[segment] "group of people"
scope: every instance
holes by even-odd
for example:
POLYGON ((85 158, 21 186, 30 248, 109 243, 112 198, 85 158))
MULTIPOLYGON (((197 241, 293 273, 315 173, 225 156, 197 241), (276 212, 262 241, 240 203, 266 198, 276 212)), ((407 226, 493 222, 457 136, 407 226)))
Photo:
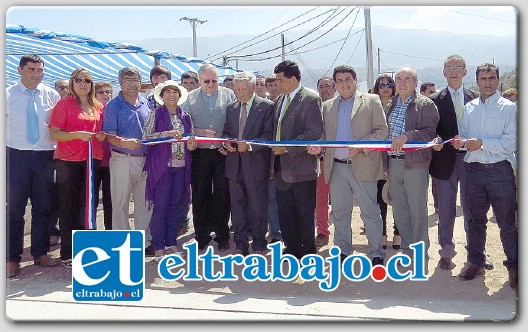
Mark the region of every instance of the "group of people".
POLYGON ((235 254, 266 253, 268 232, 272 242, 282 241, 285 253, 300 259, 329 243, 328 210, 331 202, 334 225, 334 245, 340 248, 342 260, 353 253, 351 222, 354 202, 359 206, 368 242, 368 256, 374 265, 384 265, 387 241, 387 202, 392 205, 394 232, 393 245, 411 257, 411 244, 421 241, 429 248, 427 197, 429 175, 435 179, 439 218, 440 268, 450 270, 455 252, 453 236, 457 192, 460 181, 469 262, 459 277, 469 281, 485 271, 486 212, 492 207, 499 225, 512 289, 517 287, 517 244, 515 168, 517 106, 498 93, 499 68, 486 63, 477 67, 476 78, 480 94, 464 88, 461 81, 467 72, 465 60, 457 55, 449 56, 443 64, 448 86, 438 92, 428 84, 420 94, 416 92, 418 80, 416 69, 402 66, 393 76, 381 75, 377 79, 371 93, 358 92, 356 70, 348 65, 335 66, 332 76, 319 79, 317 92, 301 85, 301 71, 295 62, 287 60, 278 64, 269 78, 239 71, 220 85, 217 67, 204 64, 197 73, 189 72, 182 75, 180 83, 172 80, 170 71, 165 66, 155 66, 149 75, 154 91, 145 98, 141 95, 141 75, 136 67, 125 67, 119 73, 120 93, 112 100, 111 86, 96 84, 86 69, 75 69, 69 80, 69 93, 61 99, 57 92, 41 83, 45 64, 37 54, 22 56, 19 67, 22 81, 7 90, 8 217, 7 269, 9 277, 17 276, 20 267, 25 209, 28 197, 32 202, 31 253, 37 265, 52 266, 57 263, 48 256, 54 170, 57 181, 62 265, 71 267, 71 231, 84 228, 86 161, 92 155, 96 182, 100 182, 105 146, 108 153, 108 174, 112 211, 107 228, 130 229, 129 204, 132 194, 134 202, 134 228, 145 231, 145 253, 159 259, 167 252, 179 254, 177 239, 182 229, 186 230, 191 202, 195 240, 200 250, 205 250, 214 239, 220 252, 230 250, 230 219, 234 233, 235 254), (315 145, 299 146, 299 141, 391 141, 390 152, 354 147, 323 148, 315 145), (411 150, 403 148, 407 142, 429 142, 435 140, 434 148, 411 150), (284 144, 265 145, 250 143, 246 140, 280 142, 284 144), (195 138, 230 138, 229 143, 195 138), (167 142, 146 145, 145 141, 167 138, 167 142), (383 199, 383 190, 388 186, 388 199, 383 199), (38 115, 35 125, 32 112, 38 115), (101 100, 98 95, 111 95, 101 100))

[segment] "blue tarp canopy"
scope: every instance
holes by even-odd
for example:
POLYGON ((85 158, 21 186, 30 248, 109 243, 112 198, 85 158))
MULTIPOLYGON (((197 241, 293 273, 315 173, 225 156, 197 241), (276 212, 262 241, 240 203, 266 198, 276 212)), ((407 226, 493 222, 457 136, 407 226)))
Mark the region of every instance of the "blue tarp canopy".
MULTIPOLYGON (((73 71, 78 68, 86 68, 92 75, 95 81, 107 81, 114 85, 118 85, 118 71, 127 66, 134 66, 139 68, 142 78, 142 83, 148 84, 150 70, 155 64, 155 59, 171 70, 173 80, 179 81, 182 73, 191 70, 197 72, 201 65, 207 63, 202 59, 171 54, 161 51, 149 51, 139 46, 127 43, 101 41, 82 36, 39 29, 33 27, 21 25, 6 25, 6 86, 17 83, 20 78, 17 69, 20 59, 24 54, 33 53, 40 55, 45 60, 45 73, 43 82, 52 87, 57 79, 63 78, 68 79, 73 71)), ((218 69, 221 82, 223 77, 234 74, 237 70, 232 68, 215 65, 218 69)))

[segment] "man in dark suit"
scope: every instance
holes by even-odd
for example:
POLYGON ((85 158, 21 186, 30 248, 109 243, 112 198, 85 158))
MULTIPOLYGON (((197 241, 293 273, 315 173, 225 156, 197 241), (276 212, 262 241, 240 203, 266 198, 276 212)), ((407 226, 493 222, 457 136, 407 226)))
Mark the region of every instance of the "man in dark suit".
MULTIPOLYGON (((236 246, 236 253, 248 256, 249 252, 248 230, 253 238, 252 247, 255 253, 262 254, 267 248, 266 234, 268 221, 268 187, 271 150, 268 146, 253 145, 243 142, 239 142, 235 144, 224 144, 227 151, 225 174, 229 181, 229 189, 231 200, 231 218, 234 229, 234 238, 236 246)), ((271 140, 273 133, 273 102, 255 95, 255 76, 247 71, 234 74, 235 93, 238 99, 227 106, 223 136, 243 140, 255 139, 260 140, 271 140)))
MULTIPOLYGON (((308 154, 306 147, 294 147, 286 145, 282 147, 273 147, 273 172, 276 179, 276 187, 281 233, 286 248, 283 253, 294 255, 299 259, 308 254, 316 254, 314 217, 316 196, 316 181, 318 173, 318 157, 308 154)), ((298 65, 294 62, 287 60, 278 64, 274 70, 278 81, 282 88, 283 94, 278 97, 275 105, 274 134, 273 138, 277 141, 311 141, 321 139, 323 131, 322 110, 322 102, 317 93, 300 85, 301 75, 298 65)))
MULTIPOLYGON (((440 246, 439 252, 440 256, 439 267, 445 270, 453 269, 452 258, 456 255, 453 232, 456 214, 456 202, 459 182, 461 189, 461 203, 463 208, 464 226, 467 234, 468 223, 471 218, 466 197, 466 172, 464 166, 464 157, 467 150, 456 150, 449 144, 435 146, 429 171, 431 176, 436 178, 438 199, 439 220, 438 225, 438 239, 440 246)), ((478 97, 478 93, 463 87, 462 82, 467 73, 465 59, 458 55, 451 55, 445 60, 443 73, 447 80, 448 86, 442 90, 430 96, 437 107, 440 119, 435 133, 444 140, 450 139, 459 134, 459 128, 462 112, 466 103, 478 97), (460 112, 459 116, 456 111, 460 112)), ((488 260, 486 266, 489 270, 494 267, 488 260)))

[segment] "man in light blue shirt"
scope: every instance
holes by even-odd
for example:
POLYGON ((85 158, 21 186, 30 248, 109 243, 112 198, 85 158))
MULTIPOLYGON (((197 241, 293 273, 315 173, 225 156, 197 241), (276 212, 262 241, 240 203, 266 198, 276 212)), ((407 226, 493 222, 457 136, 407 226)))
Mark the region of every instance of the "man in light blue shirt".
POLYGON ((506 259, 504 263, 509 273, 510 286, 517 291, 518 245, 518 233, 515 216, 516 204, 516 191, 514 170, 516 166, 517 134, 517 110, 515 105, 510 101, 502 97, 497 89, 499 82, 499 69, 496 65, 486 63, 477 67, 476 74, 477 84, 480 91, 480 97, 466 104, 460 130, 460 136, 456 136, 453 145, 456 149, 464 148, 468 151, 464 159, 467 175, 467 197, 472 218, 468 224, 468 264, 458 277, 462 280, 471 280, 485 272, 484 267, 485 258, 484 251, 486 240, 487 214, 491 205, 495 214, 501 235, 501 239, 506 259))
POLYGON ((31 199, 31 246, 30 251, 36 265, 47 266, 57 265, 58 261, 52 259, 47 255, 50 245, 49 226, 52 222, 52 206, 53 174, 54 170, 53 157, 55 141, 51 140, 47 126, 54 105, 60 100, 60 96, 56 90, 41 83, 44 75, 44 60, 36 54, 27 54, 21 58, 18 69, 21 79, 18 84, 8 87, 6 91, 7 102, 6 119, 7 195, 7 250, 6 257, 8 278, 15 277, 19 272, 24 240, 24 217, 28 199, 31 199), (30 126, 31 118, 34 122, 30 126))

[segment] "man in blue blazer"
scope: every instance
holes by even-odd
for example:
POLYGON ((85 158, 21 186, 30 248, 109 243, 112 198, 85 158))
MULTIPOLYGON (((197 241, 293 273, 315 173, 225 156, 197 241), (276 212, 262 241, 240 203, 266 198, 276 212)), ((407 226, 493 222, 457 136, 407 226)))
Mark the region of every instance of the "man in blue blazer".
MULTIPOLYGON (((249 252, 248 230, 253 238, 252 248, 255 253, 263 254, 267 247, 266 235, 268 222, 268 188, 271 151, 267 146, 239 142, 235 144, 223 144, 227 150, 225 174, 229 182, 229 189, 231 200, 231 218, 234 229, 234 238, 236 246, 236 253, 248 256, 249 252)), ((234 74, 235 93, 238 99, 227 106, 223 136, 243 140, 271 140, 273 133, 273 102, 255 95, 255 76, 247 71, 234 74)))
MULTIPOLYGON (((318 157, 308 154, 305 146, 295 147, 284 145, 286 146, 272 148, 274 154, 272 171, 276 180, 276 186, 280 227, 285 248, 284 253, 294 255, 299 259, 308 254, 316 254, 314 220, 316 193, 316 181, 318 173, 318 157)), ((322 101, 316 92, 300 85, 301 75, 298 65, 294 62, 287 60, 278 64, 274 70, 283 92, 277 99, 275 104, 274 127, 273 138, 277 141, 310 141, 319 140, 322 136, 323 131, 322 110, 322 101)))

